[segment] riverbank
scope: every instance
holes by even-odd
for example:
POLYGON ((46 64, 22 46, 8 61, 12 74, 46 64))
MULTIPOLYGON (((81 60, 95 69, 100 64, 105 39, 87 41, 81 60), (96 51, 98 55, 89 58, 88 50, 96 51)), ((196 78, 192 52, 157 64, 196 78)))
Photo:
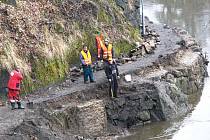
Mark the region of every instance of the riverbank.
MULTIPOLYGON (((79 139, 82 137, 93 139, 104 139, 101 137, 109 137, 114 140, 113 136, 125 134, 127 129, 136 125, 143 125, 157 121, 167 120, 175 118, 188 112, 191 107, 188 101, 188 94, 200 94, 202 90, 204 77, 207 75, 206 70, 205 60, 200 47, 194 39, 185 31, 178 29, 165 28, 161 25, 155 25, 150 23, 149 26, 148 36, 154 37, 151 32, 156 31, 157 35, 153 40, 160 40, 160 43, 155 42, 155 47, 150 47, 153 51, 149 54, 145 54, 145 56, 140 58, 137 57, 135 61, 119 66, 121 78, 119 81, 119 98, 111 99, 108 96, 108 85, 103 71, 96 72, 95 75, 97 83, 94 84, 84 85, 82 81, 82 76, 73 83, 67 79, 65 82, 46 89, 29 97, 35 104, 35 109, 31 110, 27 109, 24 111, 16 110, 13 112, 9 111, 8 108, 1 108, 0 114, 1 118, 1 139, 11 139, 19 137, 21 139, 30 139, 34 138, 41 139, 79 139), (130 73, 132 77, 132 82, 125 82, 123 76, 130 73), (17 117, 13 118, 11 114, 17 112, 17 117)), ((137 52, 142 50, 137 49, 137 52)))

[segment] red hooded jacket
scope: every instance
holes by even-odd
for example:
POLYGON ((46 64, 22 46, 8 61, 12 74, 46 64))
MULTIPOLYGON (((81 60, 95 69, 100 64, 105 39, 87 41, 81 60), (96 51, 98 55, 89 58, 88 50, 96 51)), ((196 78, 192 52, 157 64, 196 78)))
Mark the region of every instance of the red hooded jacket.
POLYGON ((8 87, 9 89, 20 90, 20 82, 21 82, 23 78, 22 74, 18 71, 17 70, 13 70, 10 74, 10 78, 8 83, 8 87))

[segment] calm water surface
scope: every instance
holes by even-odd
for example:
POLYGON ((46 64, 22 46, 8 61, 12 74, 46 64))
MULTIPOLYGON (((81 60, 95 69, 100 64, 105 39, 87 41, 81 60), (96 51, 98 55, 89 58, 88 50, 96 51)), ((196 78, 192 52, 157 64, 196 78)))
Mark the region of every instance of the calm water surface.
MULTIPOLYGON (((147 17, 156 23, 165 23, 172 27, 181 27, 186 30, 199 41, 204 51, 210 54, 210 0, 144 0, 144 12, 147 17)), ((160 122, 151 124, 146 126, 142 128, 137 128, 130 132, 136 134, 122 139, 123 140, 210 140, 210 78, 206 78, 203 92, 199 102, 195 107, 193 111, 184 118, 182 118, 168 122, 160 122)), ((210 65, 207 70, 210 74, 210 65)))

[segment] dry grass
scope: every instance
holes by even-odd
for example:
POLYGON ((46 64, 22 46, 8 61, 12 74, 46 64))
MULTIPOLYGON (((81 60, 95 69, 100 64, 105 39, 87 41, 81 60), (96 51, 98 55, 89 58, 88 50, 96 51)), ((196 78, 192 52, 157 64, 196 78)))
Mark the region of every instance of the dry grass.
POLYGON ((31 70, 30 66, 27 64, 27 60, 25 59, 24 59, 18 55, 18 51, 14 44, 12 43, 10 43, 12 42, 8 40, 4 42, 3 47, 4 45, 3 50, 4 54, 0 56, 0 59, 2 66, 10 71, 15 67, 13 66, 17 66, 21 67, 22 71, 26 74, 28 74, 31 70))

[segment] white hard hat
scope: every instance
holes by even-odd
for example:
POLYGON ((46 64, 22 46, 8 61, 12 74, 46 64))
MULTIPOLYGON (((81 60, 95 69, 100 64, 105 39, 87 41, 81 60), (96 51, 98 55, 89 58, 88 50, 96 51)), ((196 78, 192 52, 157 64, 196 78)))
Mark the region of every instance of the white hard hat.
POLYGON ((103 41, 108 42, 109 42, 109 39, 107 38, 103 41))
POLYGON ((136 46, 140 46, 140 42, 135 42, 136 46))

